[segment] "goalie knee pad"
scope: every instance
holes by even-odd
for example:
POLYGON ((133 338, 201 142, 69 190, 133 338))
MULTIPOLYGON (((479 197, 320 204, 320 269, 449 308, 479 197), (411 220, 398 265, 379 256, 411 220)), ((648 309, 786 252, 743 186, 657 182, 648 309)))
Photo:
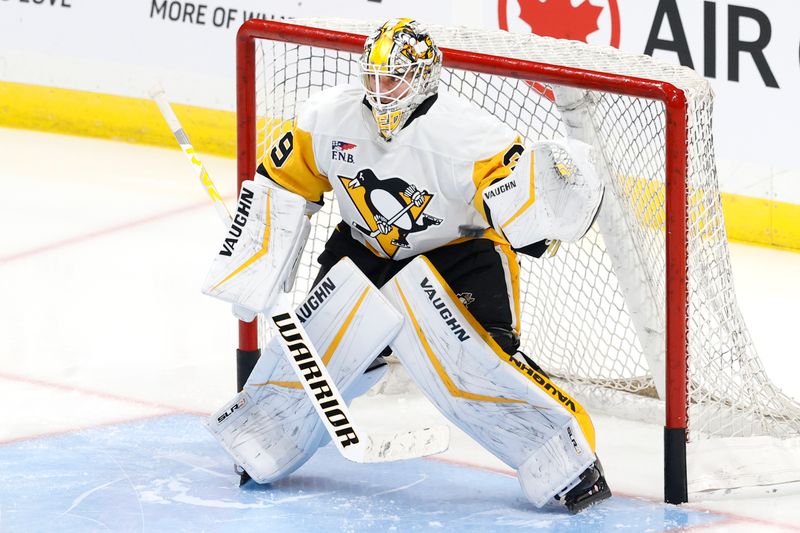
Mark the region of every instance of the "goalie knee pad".
POLYGON ((403 327, 390 345, 416 384, 447 418, 508 465, 518 470, 520 482, 527 497, 535 505, 541 507, 572 482, 594 462, 594 430, 588 415, 574 398, 557 386, 542 372, 527 362, 518 352, 506 353, 468 311, 426 258, 420 257, 411 262, 381 290, 406 317, 403 327))
MULTIPOLYGON (((267 346, 241 393, 208 419, 206 425, 217 439, 254 480, 264 484, 284 477, 302 465, 325 441, 327 434, 318 415, 277 342, 274 338, 267 346)), ((366 371, 400 328, 403 319, 349 259, 343 259, 316 285, 298 309, 298 316, 346 402, 366 391, 386 370, 380 365, 366 371)), ((317 395, 325 395, 326 391, 319 387, 317 395)), ((303 371, 315 372, 310 366, 303 371)))

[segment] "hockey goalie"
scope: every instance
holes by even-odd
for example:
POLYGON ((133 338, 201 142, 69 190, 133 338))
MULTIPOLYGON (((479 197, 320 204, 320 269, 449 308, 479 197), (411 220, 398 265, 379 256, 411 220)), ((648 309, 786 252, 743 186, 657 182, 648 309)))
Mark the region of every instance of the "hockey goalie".
MULTIPOLYGON (((247 320, 270 307, 278 292, 291 283, 293 269, 308 233, 309 218, 321 206, 324 193, 333 190, 342 218, 318 258, 319 271, 313 288, 296 312, 346 402, 368 390, 387 368, 383 357, 393 352, 428 399, 453 423, 516 471, 525 496, 538 508, 555 499, 573 513, 611 496, 595 451, 595 434, 588 412, 536 364, 537 354, 519 352, 519 253, 540 257, 551 243, 578 240, 588 231, 602 205, 603 185, 593 167, 591 150, 579 141, 542 141, 524 147, 519 136, 504 124, 453 95, 437 93, 443 56, 431 36, 416 20, 392 18, 367 38, 360 61, 360 84, 331 87, 311 97, 261 161, 254 179, 243 184, 236 216, 205 283, 204 292, 234 304, 236 315, 247 320)), ((329 437, 273 338, 244 386, 247 400, 238 399, 214 416, 214 425, 229 420, 215 435, 253 479, 264 484, 287 476, 306 462, 329 437), (259 416, 236 418, 235 413, 249 411, 259 416)))

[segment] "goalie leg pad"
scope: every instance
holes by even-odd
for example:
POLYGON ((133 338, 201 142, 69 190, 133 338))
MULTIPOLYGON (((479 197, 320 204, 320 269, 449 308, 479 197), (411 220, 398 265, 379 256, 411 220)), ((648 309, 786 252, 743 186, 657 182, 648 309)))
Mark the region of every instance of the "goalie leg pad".
MULTIPOLYGON (((326 440, 327 434, 320 419, 282 351, 277 339, 273 338, 268 344, 241 393, 208 419, 206 425, 213 435, 255 481, 267 483, 284 477, 302 465, 326 440)), ((377 368, 365 374, 366 370, 396 334, 402 324, 402 317, 349 259, 344 258, 314 286, 307 298, 297 309, 297 314, 346 402, 361 393, 379 378, 383 369, 377 368)), ((323 398, 330 392, 323 380, 316 388, 318 397, 323 398)), ((317 371, 312 362, 305 370, 313 376, 317 371)))
POLYGON ((236 212, 229 230, 203 284, 203 293, 234 304, 236 308, 245 308, 257 313, 270 306, 283 286, 291 286, 295 266, 307 238, 311 223, 304 214, 306 201, 298 195, 282 189, 251 181, 245 181, 242 186, 236 212))
POLYGON ((569 485, 594 462, 594 429, 588 415, 579 404, 546 376, 532 367, 518 354, 508 354, 501 349, 486 330, 476 321, 425 257, 419 257, 411 262, 382 289, 390 301, 406 315, 406 322, 390 345, 412 379, 447 418, 508 465, 518 470, 520 482, 527 497, 536 507, 541 507, 569 485))

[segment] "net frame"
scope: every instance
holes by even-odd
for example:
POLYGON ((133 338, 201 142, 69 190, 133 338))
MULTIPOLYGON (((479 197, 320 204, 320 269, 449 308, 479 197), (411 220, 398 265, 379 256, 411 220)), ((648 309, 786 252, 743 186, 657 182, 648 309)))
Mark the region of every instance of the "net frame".
MULTIPOLYGON (((687 210, 686 199, 688 109, 685 91, 668 82, 452 49, 442 48, 445 67, 583 89, 596 90, 661 101, 665 108, 666 178, 666 299, 666 351, 665 478, 665 502, 682 503, 687 501, 686 461, 687 395, 687 341, 688 319, 687 258, 687 210)), ((356 53, 363 51, 364 35, 272 21, 254 19, 244 23, 237 35, 237 179, 239 187, 243 181, 251 179, 257 166, 256 153, 257 134, 256 129, 255 43, 257 39, 268 39, 356 53)), ((249 323, 239 322, 239 350, 246 352, 258 351, 258 321, 249 323)))
MULTIPOLYGON (((687 175, 689 171, 688 152, 690 115, 687 94, 696 89, 662 80, 486 54, 443 47, 445 67, 523 80, 605 92, 662 102, 665 115, 665 237, 666 279, 665 342, 666 346, 665 433, 665 500, 674 504, 687 501, 686 460, 686 445, 689 408, 688 394, 689 298, 688 276, 689 222, 687 175)), ((237 92, 238 140, 238 183, 252 178, 257 163, 256 138, 255 43, 258 38, 360 54, 365 35, 271 21, 252 20, 243 25, 237 37, 237 67, 239 88, 237 92)), ((240 323, 240 352, 257 352, 259 344, 258 325, 240 323)))

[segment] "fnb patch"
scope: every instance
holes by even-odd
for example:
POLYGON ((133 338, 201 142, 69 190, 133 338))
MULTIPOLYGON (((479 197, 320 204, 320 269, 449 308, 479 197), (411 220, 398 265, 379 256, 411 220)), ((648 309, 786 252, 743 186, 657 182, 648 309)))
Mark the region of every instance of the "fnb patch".
POLYGON ((352 153, 347 152, 357 147, 357 144, 349 143, 342 141, 336 141, 336 140, 332 142, 332 152, 331 156, 334 161, 343 161, 347 163, 354 163, 354 157, 352 153))

